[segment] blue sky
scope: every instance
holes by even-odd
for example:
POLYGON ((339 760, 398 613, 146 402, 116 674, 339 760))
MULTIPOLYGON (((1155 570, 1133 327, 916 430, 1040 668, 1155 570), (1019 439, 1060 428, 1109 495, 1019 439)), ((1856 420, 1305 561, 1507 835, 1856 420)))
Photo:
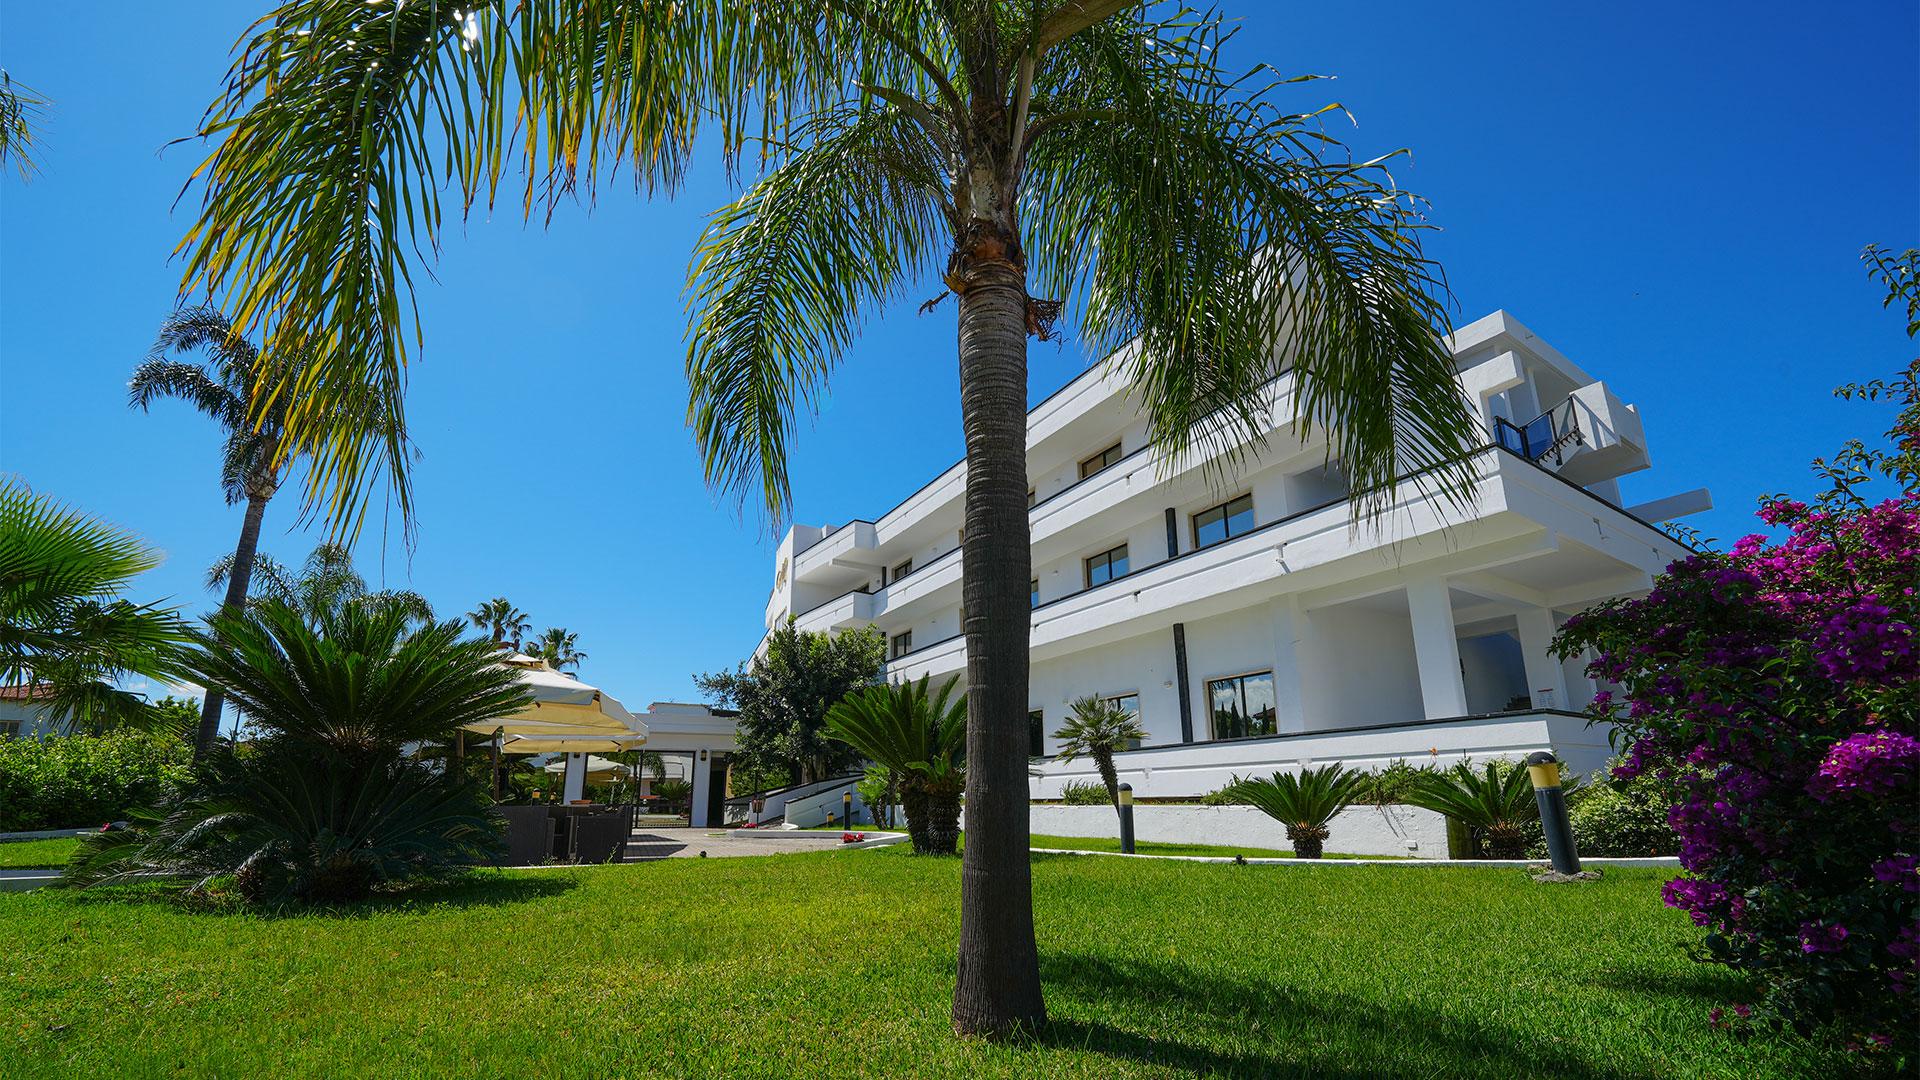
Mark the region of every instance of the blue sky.
MULTIPOLYGON (((1505 307, 1643 410, 1655 467, 1624 481, 1629 501, 1709 485, 1720 508, 1690 522, 1727 541, 1749 530, 1752 498, 1768 490, 1807 490, 1806 462, 1852 435, 1884 429, 1883 414, 1831 399, 1834 383, 1886 373, 1911 351, 1857 264, 1862 245, 1908 246, 1920 239, 1920 28, 1913 3, 1586 6, 1238 3, 1245 22, 1228 62, 1339 76, 1296 88, 1299 109, 1340 100, 1360 124, 1341 133, 1364 155, 1411 146, 1400 182, 1429 198, 1462 323, 1505 307)), ((369 577, 419 589, 447 615, 504 593, 545 625, 573 628, 590 657, 582 673, 634 703, 693 696, 691 673, 730 666, 754 647, 772 571, 766 524, 705 491, 684 417, 682 286, 687 254, 707 212, 728 198, 717 163, 705 161, 677 202, 643 200, 621 184, 542 228, 479 212, 448 238, 436 280, 421 291, 428 345, 411 372, 410 423, 425 456, 418 465, 419 545, 411 556, 374 521, 359 551, 369 577)), ((65 6, 0 1, 0 66, 54 100, 39 178, 0 181, 0 470, 148 536, 168 557, 138 590, 205 611, 204 567, 231 548, 241 514, 219 498, 215 432, 203 418, 172 402, 144 416, 126 408, 124 383, 177 294, 170 252, 192 215, 171 205, 199 150, 166 142, 190 132, 225 69, 227 48, 267 4, 119 5, 82 28, 65 6)), ((961 456, 951 304, 922 317, 909 305, 875 314, 792 461, 800 519, 823 524, 882 511, 961 456)), ((1073 340, 1032 348, 1033 399, 1053 391, 1089 360, 1073 340)), ((290 496, 269 511, 263 549, 293 561, 313 544, 290 496)))

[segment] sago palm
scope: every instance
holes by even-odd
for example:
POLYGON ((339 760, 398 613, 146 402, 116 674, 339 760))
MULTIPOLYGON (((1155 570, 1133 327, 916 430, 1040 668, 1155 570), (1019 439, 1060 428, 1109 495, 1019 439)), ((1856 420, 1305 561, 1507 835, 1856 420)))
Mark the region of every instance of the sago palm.
POLYGON ((643 186, 676 189, 702 137, 734 168, 756 166, 744 195, 713 216, 689 268, 689 416, 713 486, 786 515, 788 443, 871 312, 943 285, 955 299, 966 473, 963 568, 970 713, 968 825, 953 1025, 962 1032, 1007 1033, 1045 1020, 1032 927, 1026 783, 1029 597, 1026 342, 1071 317, 1092 349, 1128 378, 1163 462, 1202 441, 1233 457, 1256 450, 1276 406, 1275 378, 1290 369, 1297 434, 1323 430, 1369 512, 1385 507, 1402 476, 1459 498, 1469 489, 1472 422, 1454 381, 1443 280, 1423 251, 1417 208, 1376 160, 1356 161, 1320 127, 1327 109, 1289 112, 1279 104, 1289 79, 1221 69, 1225 17, 1134 0, 644 0, 588 6, 562 0, 287 1, 252 28, 202 129, 216 146, 198 170, 205 201, 181 245, 187 289, 209 293, 309 361, 297 384, 318 400, 369 402, 373 409, 290 417, 288 448, 313 454, 308 496, 345 529, 356 527, 380 478, 406 516, 413 508, 401 422, 415 257, 440 243, 442 180, 453 177, 465 204, 494 200, 505 180, 527 215, 547 213, 626 166, 643 186))
POLYGON ((1090 695, 1073 701, 1069 717, 1053 735, 1060 745, 1056 757, 1063 764, 1082 756, 1091 757, 1099 773, 1110 803, 1117 807, 1119 798, 1117 770, 1114 761, 1114 753, 1148 737, 1135 712, 1122 709, 1111 701, 1090 695))
MULTIPOLYGON (((1477 771, 1465 760, 1446 770, 1418 773, 1404 798, 1407 803, 1437 812, 1455 821, 1467 830, 1476 855, 1504 859, 1524 858, 1529 844, 1529 823, 1539 818, 1537 801, 1525 764, 1495 759, 1477 771)), ((1576 783, 1572 777, 1563 778, 1563 790, 1571 790, 1576 783)))
POLYGON ((12 479, 0 478, 0 684, 37 683, 49 696, 45 706, 49 719, 88 728, 150 724, 164 719, 135 695, 117 687, 130 675, 164 680, 179 675, 184 628, 173 610, 135 603, 122 597, 133 578, 158 565, 161 557, 137 536, 40 495, 12 479))
POLYGON ((504 597, 495 597, 476 606, 467 616, 472 625, 487 632, 490 640, 497 644, 510 644, 515 651, 521 650, 524 637, 530 627, 529 616, 504 597))
POLYGON ((958 847, 960 798, 966 771, 967 701, 956 693, 957 675, 930 693, 926 676, 915 682, 877 685, 850 693, 827 711, 825 733, 856 748, 871 761, 887 769, 900 794, 910 839, 917 853, 952 855, 958 847))
POLYGON ((1232 802, 1255 807, 1284 826, 1295 855, 1301 858, 1321 858, 1325 839, 1330 835, 1329 822, 1353 801, 1365 774, 1347 771, 1338 763, 1327 766, 1304 769, 1297 773, 1276 773, 1267 778, 1235 778, 1225 791, 1232 802))
MULTIPOLYGON (((226 316, 210 307, 175 310, 164 320, 150 355, 136 367, 128 386, 131 404, 147 411, 157 397, 179 398, 214 420, 224 434, 221 468, 222 487, 228 503, 246 503, 239 536, 224 575, 226 591, 221 610, 233 613, 245 604, 253 572, 264 513, 281 484, 285 470, 280 448, 288 408, 285 392, 257 407, 254 398, 259 351, 236 331, 226 316), (171 359, 171 354, 205 353, 203 364, 171 359)), ((194 742, 196 757, 203 755, 216 737, 224 699, 217 689, 207 689, 194 742)))

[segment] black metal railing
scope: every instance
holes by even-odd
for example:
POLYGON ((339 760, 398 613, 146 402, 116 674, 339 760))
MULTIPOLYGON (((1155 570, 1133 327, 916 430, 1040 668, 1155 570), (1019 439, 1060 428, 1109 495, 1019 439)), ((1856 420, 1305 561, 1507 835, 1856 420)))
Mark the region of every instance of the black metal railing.
POLYGON ((1583 444, 1585 440, 1579 426, 1574 397, 1570 397, 1521 426, 1503 418, 1495 417, 1495 441, 1499 446, 1536 464, 1551 455, 1555 465, 1562 464, 1566 446, 1583 444))

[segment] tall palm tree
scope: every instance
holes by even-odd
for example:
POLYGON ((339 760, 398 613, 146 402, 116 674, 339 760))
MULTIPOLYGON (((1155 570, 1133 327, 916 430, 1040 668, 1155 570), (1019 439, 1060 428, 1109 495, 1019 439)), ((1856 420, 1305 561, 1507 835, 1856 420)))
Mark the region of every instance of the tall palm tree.
POLYGON ((1064 764, 1084 755, 1093 759, 1112 804, 1118 807, 1119 795, 1114 753, 1148 737, 1135 712, 1121 708, 1115 703, 1090 694, 1074 701, 1068 718, 1053 735, 1060 743, 1056 758, 1064 764))
POLYGON ((953 1021, 958 1031, 1005 1034, 1045 1021, 1031 915, 1026 786, 1029 594, 1026 342, 1072 312, 1091 347, 1128 377, 1166 461, 1202 440, 1252 453, 1272 417, 1275 378, 1291 369, 1299 433, 1323 429, 1369 514, 1381 511, 1404 475, 1458 500, 1470 490, 1473 423, 1454 383, 1444 279, 1424 253, 1418 208, 1376 159, 1356 161, 1321 128, 1322 110, 1290 114, 1277 103, 1289 79, 1221 68, 1226 18, 1139 0, 827 0, 809 5, 730 0, 642 0, 586 7, 564 0, 368 4, 360 0, 287 0, 253 27, 202 130, 217 146, 200 170, 204 205, 182 244, 186 288, 221 297, 309 360, 297 380, 304 393, 371 406, 330 419, 305 412, 291 419, 289 448, 315 452, 309 493, 351 530, 381 481, 406 517, 413 507, 404 445, 374 420, 402 418, 413 258, 438 246, 441 178, 456 176, 464 203, 493 199, 517 162, 524 211, 546 213, 626 164, 643 183, 676 189, 702 135, 732 167, 759 166, 743 196, 715 213, 690 264, 689 414, 711 484, 743 500, 756 493, 776 520, 788 512, 787 443, 858 333, 862 313, 916 294, 936 274, 955 298, 967 476, 963 564, 969 707, 968 837, 953 1021))
POLYGON ((45 704, 51 720, 93 728, 160 723, 165 716, 115 684, 127 675, 166 680, 180 674, 185 630, 174 611, 121 598, 132 578, 160 564, 159 555, 137 536, 39 495, 11 478, 0 478, 0 684, 36 683, 50 695, 45 704))
MULTIPOLYGON (((259 350, 240 335, 222 313, 206 306, 173 311, 163 322, 150 356, 137 366, 129 383, 130 403, 146 411, 157 397, 181 398, 214 420, 225 433, 221 480, 228 503, 244 502, 246 507, 237 544, 228 565, 222 612, 236 612, 244 606, 253 570, 264 512, 284 479, 280 448, 287 413, 286 394, 256 410, 253 398, 259 350), (168 354, 203 352, 207 357, 202 364, 169 359, 168 354)), ((195 758, 204 755, 217 734, 225 696, 216 688, 208 688, 194 739, 195 758)))
POLYGON ((524 636, 530 628, 529 616, 504 597, 496 597, 478 605, 475 609, 467 613, 467 618, 472 625, 486 631, 494 644, 510 644, 516 652, 522 649, 524 636))
MULTIPOLYGON (((298 571, 293 571, 264 551, 256 555, 248 602, 276 601, 298 611, 316 625, 350 606, 366 609, 391 609, 411 623, 426 624, 436 621, 431 604, 418 592, 405 589, 373 590, 354 566, 350 549, 336 543, 324 542, 316 546, 298 571)), ((205 581, 211 590, 231 585, 235 557, 228 554, 210 567, 205 581)))
POLYGON ((569 667, 577 669, 580 663, 588 658, 588 654, 577 648, 578 634, 559 627, 551 627, 524 645, 528 654, 543 659, 556 670, 564 670, 569 667))

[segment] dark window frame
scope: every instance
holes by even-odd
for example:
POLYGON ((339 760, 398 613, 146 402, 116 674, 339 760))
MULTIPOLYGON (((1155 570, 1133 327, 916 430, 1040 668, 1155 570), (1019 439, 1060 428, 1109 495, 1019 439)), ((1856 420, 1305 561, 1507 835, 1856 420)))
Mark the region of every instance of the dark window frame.
POLYGON ((1194 513, 1190 517, 1190 529, 1194 550, 1213 546, 1247 534, 1258 527, 1252 494, 1249 492, 1194 513), (1202 517, 1216 512, 1221 514, 1219 520, 1223 533, 1219 538, 1211 540, 1201 540, 1202 517), (1231 523, 1238 514, 1228 512, 1228 508, 1243 501, 1247 503, 1245 507, 1246 523, 1244 527, 1235 532, 1231 523))
POLYGON ((1130 572, 1130 559, 1128 549, 1128 542, 1122 543, 1083 559, 1083 579, 1086 588, 1090 589, 1125 576, 1130 572), (1092 575, 1094 566, 1098 561, 1107 569, 1108 576, 1100 581, 1095 582, 1092 575), (1120 559, 1126 562, 1125 566, 1118 574, 1113 571, 1114 556, 1115 552, 1121 552, 1120 559))
POLYGON ((899 659, 913 651, 912 640, 912 630, 908 629, 888 637, 888 646, 889 660, 899 659))
POLYGON ((1222 741, 1245 738, 1268 737, 1279 733, 1279 708, 1278 687, 1272 667, 1206 678, 1203 682, 1207 707, 1209 741, 1222 741), (1247 710, 1245 681, 1261 677, 1267 678, 1273 701, 1273 713, 1270 731, 1258 732, 1253 730, 1254 715, 1247 710), (1249 728, 1244 734, 1220 734, 1217 722, 1218 711, 1214 706, 1215 687, 1223 683, 1234 683, 1242 722, 1249 728))
POLYGON ((1116 443, 1080 461, 1078 465, 1079 479, 1083 481, 1116 464, 1125 457, 1121 441, 1116 443))

